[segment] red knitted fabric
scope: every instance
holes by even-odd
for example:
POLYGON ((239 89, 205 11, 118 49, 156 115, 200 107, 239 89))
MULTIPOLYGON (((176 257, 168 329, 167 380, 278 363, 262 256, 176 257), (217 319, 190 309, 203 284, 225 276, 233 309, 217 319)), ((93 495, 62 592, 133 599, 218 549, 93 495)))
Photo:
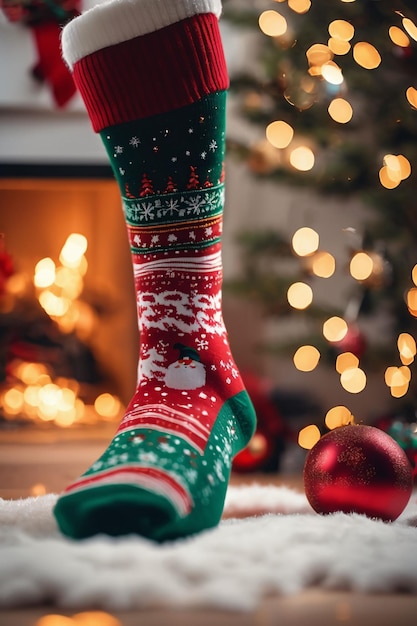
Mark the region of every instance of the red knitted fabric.
POLYGON ((162 113, 188 105, 213 92, 227 89, 229 82, 216 16, 212 14, 203 14, 178 22, 158 31, 105 48, 85 57, 74 65, 74 80, 83 98, 94 130, 98 132, 109 126, 162 113))

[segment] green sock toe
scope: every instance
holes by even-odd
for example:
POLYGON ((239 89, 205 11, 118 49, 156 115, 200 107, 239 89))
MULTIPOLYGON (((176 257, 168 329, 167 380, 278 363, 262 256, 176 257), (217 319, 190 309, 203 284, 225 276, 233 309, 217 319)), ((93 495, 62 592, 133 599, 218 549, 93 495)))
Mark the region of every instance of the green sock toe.
POLYGON ((106 534, 112 536, 138 534, 146 538, 158 540, 158 536, 164 527, 175 525, 178 518, 178 513, 169 501, 164 497, 134 486, 117 484, 102 486, 61 497, 57 502, 54 512, 58 525, 64 534, 75 539, 84 539, 99 534, 106 534))

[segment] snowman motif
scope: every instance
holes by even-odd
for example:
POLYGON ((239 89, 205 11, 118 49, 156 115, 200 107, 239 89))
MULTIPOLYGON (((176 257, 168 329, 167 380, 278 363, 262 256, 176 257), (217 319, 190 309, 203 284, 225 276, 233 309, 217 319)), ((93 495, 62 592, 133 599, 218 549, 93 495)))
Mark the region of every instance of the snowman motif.
POLYGON ((206 378, 205 366, 200 362, 200 358, 198 353, 195 349, 180 343, 176 343, 173 347, 179 351, 179 356, 178 360, 170 364, 167 369, 164 380, 166 386, 173 389, 186 390, 196 389, 205 386, 206 378))

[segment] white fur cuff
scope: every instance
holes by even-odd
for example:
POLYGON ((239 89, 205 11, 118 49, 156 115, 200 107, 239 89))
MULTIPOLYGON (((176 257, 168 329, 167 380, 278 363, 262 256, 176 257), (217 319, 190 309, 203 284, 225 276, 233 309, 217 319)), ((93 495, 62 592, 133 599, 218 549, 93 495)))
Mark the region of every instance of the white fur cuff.
POLYGON ((62 50, 65 61, 71 68, 80 59, 98 50, 160 29, 197 14, 212 13, 219 17, 222 9, 221 0, 113 0, 97 5, 80 16, 74 19, 63 29, 62 38, 62 50))

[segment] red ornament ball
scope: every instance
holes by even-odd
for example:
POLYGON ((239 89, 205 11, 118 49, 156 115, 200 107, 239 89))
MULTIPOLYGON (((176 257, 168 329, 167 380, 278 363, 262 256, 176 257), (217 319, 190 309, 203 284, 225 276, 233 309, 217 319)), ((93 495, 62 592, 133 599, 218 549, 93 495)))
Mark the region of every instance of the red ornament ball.
POLYGON ((363 425, 349 425, 336 428, 322 437, 308 453, 304 468, 304 482, 306 497, 315 511, 322 514, 337 512, 364 514, 372 518, 379 518, 385 521, 393 521, 401 514, 408 502, 413 488, 412 468, 406 454, 393 438, 379 428, 363 425))

